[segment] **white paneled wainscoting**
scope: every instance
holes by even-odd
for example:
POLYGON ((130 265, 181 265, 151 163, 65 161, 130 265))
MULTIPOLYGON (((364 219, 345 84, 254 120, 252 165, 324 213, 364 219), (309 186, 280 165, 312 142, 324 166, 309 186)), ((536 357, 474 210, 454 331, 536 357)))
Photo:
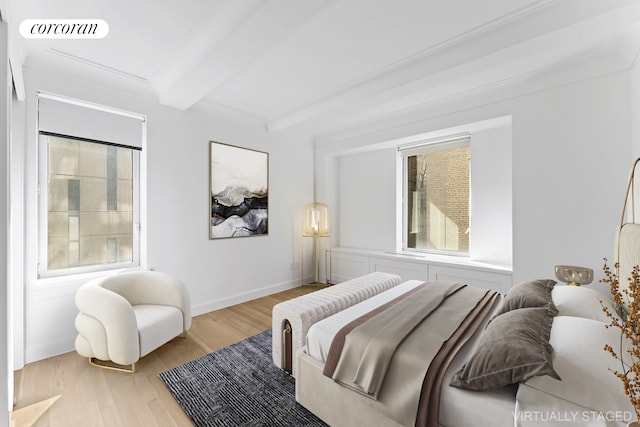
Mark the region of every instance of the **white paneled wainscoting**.
POLYGON ((450 281, 466 283, 473 286, 488 288, 504 293, 512 286, 512 268, 473 261, 464 257, 438 255, 432 254, 411 254, 335 247, 331 249, 329 257, 330 263, 328 282, 336 284, 372 272, 385 272, 399 275, 403 281, 413 279, 429 281, 450 281))

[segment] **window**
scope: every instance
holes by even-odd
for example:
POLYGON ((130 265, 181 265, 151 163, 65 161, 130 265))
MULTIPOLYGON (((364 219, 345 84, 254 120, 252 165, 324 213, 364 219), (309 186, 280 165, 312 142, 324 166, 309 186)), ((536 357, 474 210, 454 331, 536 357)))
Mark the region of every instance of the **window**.
POLYGON ((124 137, 118 134, 123 128, 112 129, 122 117, 113 112, 48 98, 39 99, 39 140, 40 256, 38 268, 40 277, 135 266, 139 265, 140 193, 140 154, 143 132, 142 126, 143 122, 140 118, 126 118, 138 122, 139 132, 124 137), (103 130, 94 133, 92 123, 103 130), (106 127, 103 122, 112 120, 106 127))
POLYGON ((405 189, 404 206, 404 249, 411 250, 465 254, 469 253, 470 169, 469 138, 456 137, 443 142, 424 143, 400 148, 404 166, 404 185, 405 189))

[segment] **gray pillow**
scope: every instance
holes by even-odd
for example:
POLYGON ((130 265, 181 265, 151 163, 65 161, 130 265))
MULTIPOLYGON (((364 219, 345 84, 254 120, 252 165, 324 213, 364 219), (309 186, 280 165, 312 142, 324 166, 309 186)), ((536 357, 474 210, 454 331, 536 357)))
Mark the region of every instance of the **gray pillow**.
POLYGON ((503 314, 493 319, 486 329, 469 361, 454 375, 451 385, 460 388, 481 391, 500 387, 525 381, 535 376, 547 375, 560 380, 552 365, 552 348, 549 341, 553 319, 558 310, 552 305, 542 307, 534 307, 515 310, 503 314))
POLYGON ((516 309, 534 307, 540 307, 549 304, 553 304, 552 291, 556 283, 556 281, 546 279, 544 280, 534 280, 523 282, 512 287, 507 293, 500 309, 496 316, 516 309))

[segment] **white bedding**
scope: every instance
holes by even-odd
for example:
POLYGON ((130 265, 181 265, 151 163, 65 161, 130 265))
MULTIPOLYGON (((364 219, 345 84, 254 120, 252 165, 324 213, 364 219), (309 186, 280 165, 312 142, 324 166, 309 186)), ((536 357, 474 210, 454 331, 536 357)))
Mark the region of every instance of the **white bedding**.
MULTIPOLYGON (((447 427, 455 427, 469 425, 478 425, 490 427, 501 427, 513 425, 514 418, 516 387, 506 387, 489 391, 477 392, 464 390, 448 386, 452 375, 465 363, 472 351, 476 341, 475 337, 463 348, 453 362, 446 377, 442 389, 440 415, 441 425, 447 427)), ((420 280, 410 280, 395 287, 314 324, 309 330, 307 337, 307 354, 324 363, 334 336, 342 326, 373 309, 393 299, 425 282, 420 280)))
MULTIPOLYGON (((543 425, 605 427, 623 427, 633 416, 633 410, 622 390, 621 382, 609 371, 617 363, 603 348, 604 343, 619 344, 619 332, 611 328, 606 329, 607 318, 601 310, 604 305, 613 313, 613 302, 601 293, 582 287, 556 286, 551 293, 559 314, 554 318, 550 341, 553 348, 553 362, 562 382, 547 376, 532 377, 520 385, 478 392, 448 386, 454 373, 460 369, 472 354, 482 333, 478 333, 458 354, 451 365, 444 381, 441 393, 440 422, 443 427, 455 427, 473 425, 502 427, 506 426, 525 427, 543 425), (584 388, 597 383, 595 388, 584 388)), ((424 282, 417 280, 411 280, 315 324, 309 329, 306 352, 313 358, 324 363, 334 336, 343 325, 424 282)), ((494 316, 501 304, 497 304, 488 319, 494 316)))
MULTIPOLYGON (((535 377, 520 385, 517 396, 518 401, 516 427, 535 427, 542 417, 546 415, 545 426, 563 427, 569 425, 576 425, 594 427, 625 427, 633 418, 633 408, 623 391, 622 382, 612 374, 611 369, 620 370, 619 362, 603 349, 605 342, 618 350, 620 343, 620 332, 614 328, 605 328, 603 322, 586 318, 567 316, 557 316, 554 320, 550 341, 554 349, 553 360, 554 367, 562 379, 561 381, 545 376, 535 377)), ((625 342, 621 354, 625 354, 629 347, 625 342)))

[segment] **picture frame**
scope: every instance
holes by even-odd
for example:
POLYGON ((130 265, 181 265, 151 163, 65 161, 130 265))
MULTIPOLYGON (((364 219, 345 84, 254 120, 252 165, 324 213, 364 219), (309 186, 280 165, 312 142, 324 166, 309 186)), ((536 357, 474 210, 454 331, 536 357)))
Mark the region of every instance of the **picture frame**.
POLYGON ((268 235, 268 202, 269 180, 269 153, 261 151, 218 142, 210 141, 209 220, 209 240, 268 235))

